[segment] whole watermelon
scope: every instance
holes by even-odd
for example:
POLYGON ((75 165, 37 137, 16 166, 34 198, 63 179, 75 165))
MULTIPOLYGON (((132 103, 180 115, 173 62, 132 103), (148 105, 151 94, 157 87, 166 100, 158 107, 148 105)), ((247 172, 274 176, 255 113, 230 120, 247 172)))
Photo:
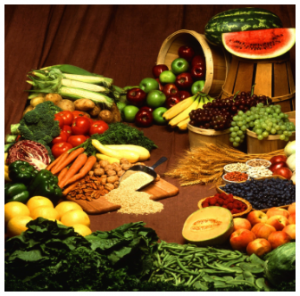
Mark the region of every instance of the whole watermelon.
POLYGON ((277 15, 265 9, 248 7, 246 8, 241 8, 228 10, 217 14, 211 18, 205 27, 205 34, 206 38, 211 44, 216 45, 222 45, 221 35, 224 33, 242 31, 261 29, 274 28, 278 28, 282 27, 282 23, 277 15))

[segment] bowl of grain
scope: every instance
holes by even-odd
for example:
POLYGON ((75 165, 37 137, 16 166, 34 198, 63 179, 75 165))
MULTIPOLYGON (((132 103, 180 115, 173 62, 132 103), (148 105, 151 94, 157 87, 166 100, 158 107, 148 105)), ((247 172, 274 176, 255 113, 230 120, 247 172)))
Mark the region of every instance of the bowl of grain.
POLYGON ((259 167, 264 166, 262 167, 268 168, 270 167, 272 163, 270 161, 263 159, 251 159, 246 162, 247 165, 251 167, 259 167))
POLYGON ((225 174, 228 173, 235 171, 245 173, 250 168, 247 164, 243 163, 233 163, 225 165, 223 169, 225 174))
POLYGON ((247 173, 251 179, 259 179, 263 178, 270 177, 273 175, 273 172, 266 167, 264 166, 259 166, 255 167, 250 167, 247 172, 247 173))

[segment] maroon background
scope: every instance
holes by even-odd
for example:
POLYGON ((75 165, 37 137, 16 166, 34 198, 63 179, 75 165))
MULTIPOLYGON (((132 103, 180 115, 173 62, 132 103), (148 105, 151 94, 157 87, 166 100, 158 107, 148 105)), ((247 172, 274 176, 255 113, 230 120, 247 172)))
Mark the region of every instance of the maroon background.
MULTIPOLYGON (((229 9, 249 6, 265 8, 278 15, 282 21, 284 27, 295 27, 295 5, 113 5, 5 5, 5 134, 9 133, 10 124, 19 122, 27 100, 26 90, 30 88, 26 81, 26 75, 32 69, 58 64, 72 64, 114 79, 114 84, 123 87, 129 85, 137 85, 143 78, 152 76, 151 71, 156 61, 159 50, 165 38, 177 30, 184 29, 194 30, 204 35, 204 26, 211 17, 218 13, 229 9)), ((109 230, 128 222, 145 221, 148 226, 154 228, 162 240, 182 243, 181 230, 186 217, 197 209, 197 202, 204 197, 215 193, 215 189, 210 186, 197 186, 181 187, 179 195, 162 200, 165 208, 161 213, 143 216, 136 216, 124 214, 114 213, 91 216, 91 230, 109 230)), ((156 169, 157 173, 162 173, 175 165, 177 160, 189 146, 187 133, 179 134, 173 131, 169 131, 164 127, 155 126, 144 130, 145 134, 160 147, 151 153, 151 158, 147 163, 151 165, 161 156, 168 156, 168 161, 156 169)), ((295 79, 295 46, 290 51, 292 70, 295 79)), ((165 179, 178 186, 177 180, 165 179)))

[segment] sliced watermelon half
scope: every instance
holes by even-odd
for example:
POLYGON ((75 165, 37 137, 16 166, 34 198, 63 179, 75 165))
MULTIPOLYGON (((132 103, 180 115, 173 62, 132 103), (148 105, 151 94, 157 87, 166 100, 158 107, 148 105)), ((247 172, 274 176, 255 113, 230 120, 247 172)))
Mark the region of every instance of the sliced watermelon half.
POLYGON ((277 57, 289 51, 295 44, 296 36, 295 28, 273 28, 271 29, 254 30, 226 33, 222 33, 222 42, 227 51, 234 55, 244 58, 251 59, 267 59, 277 57))

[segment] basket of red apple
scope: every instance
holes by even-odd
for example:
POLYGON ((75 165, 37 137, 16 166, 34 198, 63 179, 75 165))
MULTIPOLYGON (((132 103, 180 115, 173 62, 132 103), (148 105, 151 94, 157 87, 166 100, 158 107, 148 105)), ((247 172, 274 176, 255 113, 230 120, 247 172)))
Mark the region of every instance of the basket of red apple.
POLYGON ((211 206, 217 206, 221 207, 226 208, 232 213, 233 217, 239 217, 244 215, 250 212, 252 208, 251 204, 247 201, 242 198, 234 196, 231 194, 222 193, 218 193, 213 196, 208 197, 204 199, 202 199, 198 202, 198 206, 200 209, 203 208, 211 206))

